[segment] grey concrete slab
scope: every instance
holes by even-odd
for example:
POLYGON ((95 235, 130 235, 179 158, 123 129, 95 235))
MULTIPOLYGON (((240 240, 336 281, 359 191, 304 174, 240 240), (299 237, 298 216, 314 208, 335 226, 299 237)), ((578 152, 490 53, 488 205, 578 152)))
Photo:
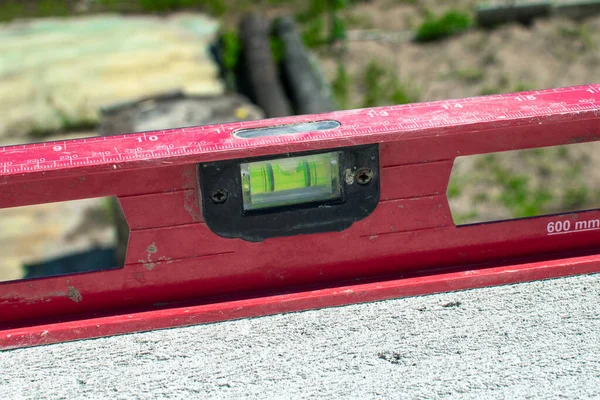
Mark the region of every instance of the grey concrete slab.
POLYGON ((175 398, 276 398, 513 399, 600 398, 600 274, 358 305, 84 341, 0 353, 0 399, 116 398, 121 399, 175 398))

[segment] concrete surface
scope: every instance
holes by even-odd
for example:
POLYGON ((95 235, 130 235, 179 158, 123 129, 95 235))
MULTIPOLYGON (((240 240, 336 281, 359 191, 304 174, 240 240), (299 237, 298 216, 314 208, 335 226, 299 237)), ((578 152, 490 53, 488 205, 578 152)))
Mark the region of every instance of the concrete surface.
POLYGON ((114 398, 119 399, 178 398, 354 398, 433 399, 448 398, 471 399, 513 399, 600 398, 600 275, 578 277, 359 305, 85 341, 0 353, 0 399, 114 398))

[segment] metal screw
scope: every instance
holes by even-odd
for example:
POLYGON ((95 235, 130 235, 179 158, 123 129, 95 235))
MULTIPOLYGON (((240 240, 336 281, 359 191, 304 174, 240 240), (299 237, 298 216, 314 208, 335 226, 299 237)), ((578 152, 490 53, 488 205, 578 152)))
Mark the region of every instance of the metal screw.
POLYGON ((374 174, 372 170, 366 168, 362 168, 357 171, 355 175, 356 180, 358 184, 364 185, 368 184, 373 180, 374 174))
POLYGON ((211 192, 210 197, 211 201, 216 204, 221 204, 226 202, 228 198, 228 192, 226 189, 222 188, 221 189, 217 189, 211 192))

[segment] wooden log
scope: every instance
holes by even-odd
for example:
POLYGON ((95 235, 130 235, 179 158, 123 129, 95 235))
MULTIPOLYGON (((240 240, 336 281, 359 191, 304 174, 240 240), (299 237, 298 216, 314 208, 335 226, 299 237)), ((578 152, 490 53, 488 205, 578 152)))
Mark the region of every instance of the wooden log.
POLYGON ((476 13, 479 26, 486 28, 490 28, 504 23, 517 22, 528 24, 532 22, 535 18, 553 16, 582 20, 595 15, 600 14, 600 0, 579 0, 577 1, 568 1, 558 2, 542 1, 526 4, 511 4, 495 6, 489 6, 479 7, 476 13))
POLYGON ((254 103, 264 110, 266 117, 276 117, 292 115, 292 109, 279 78, 277 67, 273 58, 270 42, 269 27, 266 19, 258 13, 250 13, 243 17, 240 24, 240 35, 242 43, 242 67, 246 77, 249 91, 248 95, 254 103))
POLYGON ((600 1, 596 0, 585 0, 581 1, 575 1, 558 3, 553 6, 552 12, 554 16, 570 18, 576 20, 581 20, 600 14, 600 1))
POLYGON ((304 45, 293 20, 289 17, 281 17, 274 22, 275 35, 283 41, 284 53, 282 67, 282 77, 288 88, 288 92, 294 109, 297 114, 310 114, 333 111, 335 108, 324 80, 320 75, 312 61, 309 53, 304 45))
POLYGON ((530 24, 535 18, 549 16, 551 12, 551 3, 547 1, 545 2, 539 2, 528 4, 520 4, 522 5, 513 4, 494 6, 479 7, 476 11, 478 25, 485 28, 489 28, 506 23, 513 22, 517 22, 525 24, 530 24))

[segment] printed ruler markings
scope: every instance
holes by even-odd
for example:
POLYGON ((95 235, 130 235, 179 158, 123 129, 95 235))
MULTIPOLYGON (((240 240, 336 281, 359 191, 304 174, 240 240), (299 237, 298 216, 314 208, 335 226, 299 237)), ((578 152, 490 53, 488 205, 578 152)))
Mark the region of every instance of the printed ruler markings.
MULTIPOLYGON (((368 133, 390 132, 395 130, 416 129, 425 127, 442 126, 446 124, 465 124, 465 119, 462 115, 446 118, 442 121, 414 122, 414 125, 407 126, 400 123, 385 126, 369 127, 368 133)), ((483 114, 476 114, 469 116, 469 122, 474 123, 498 119, 513 118, 541 115, 545 115, 548 111, 553 112, 551 107, 532 108, 522 103, 521 109, 505 115, 483 114)), ((490 106, 492 101, 515 98, 526 99, 530 96, 525 93, 517 96, 510 94, 486 97, 484 102, 481 98, 462 99, 450 102, 446 101, 441 105, 474 104, 484 106, 490 106)), ((585 91, 594 94, 600 93, 599 85, 580 88, 561 88, 543 92, 539 91, 531 92, 541 97, 568 91, 574 92, 585 91)), ((352 131, 341 129, 336 132, 315 134, 314 140, 344 136, 358 135, 365 132, 352 125, 352 131)), ((434 109, 440 106, 440 102, 427 102, 427 103, 407 105, 396 107, 387 107, 383 109, 396 112, 405 109, 422 109, 430 108, 434 109)), ((593 102, 581 104, 577 103, 563 104, 559 106, 566 112, 575 110, 584 111, 599 108, 593 102)), ((228 148, 243 148, 256 145, 256 143, 235 143, 228 145, 218 144, 208 147, 204 147, 198 144, 198 149, 203 151, 213 149, 218 150, 228 148)), ((70 147, 85 144, 92 141, 103 141, 112 140, 116 137, 102 137, 71 141, 70 147)), ((162 131, 153 133, 151 141, 156 141, 158 136, 170 136, 178 132, 186 132, 185 129, 178 130, 162 131)), ((284 140, 276 140, 267 143, 286 143, 293 142, 295 138, 291 137, 284 140)), ((146 158, 144 154, 139 154, 136 149, 135 156, 127 156, 126 159, 146 158)), ((124 134, 119 139, 130 141, 132 137, 124 134)), ((150 136, 143 132, 138 138, 145 140, 150 136)), ((10 168, 4 165, 4 172, 14 170, 18 167, 10 168)), ((154 156, 164 156, 164 153, 149 152, 154 156)), ((46 147, 46 143, 41 144, 34 144, 33 147, 46 147)), ((68 142, 62 141, 63 152, 66 148, 68 142)), ((94 156, 87 155, 86 159, 89 163, 94 156)), ((121 161, 122 156, 116 147, 114 147, 121 161)), ((184 149, 183 153, 193 153, 193 150, 184 149)), ((93 159, 95 164, 100 163, 99 159, 93 159)), ((195 127, 202 131, 204 131, 205 127, 195 127)), ((167 147, 167 153, 171 155, 171 150, 167 147)), ((22 145, 21 148, 27 149, 27 145, 22 145)), ((359 112, 355 112, 356 115, 364 115, 359 112)), ((221 125, 221 132, 226 128, 221 125)), ((188 130, 187 133, 191 134, 195 133, 188 130)), ((7 152, 6 148, 2 148, 3 152, 7 152)), ((75 163, 79 165, 85 165, 85 163, 75 163)), ((103 162, 107 159, 102 155, 103 162)), ((52 163, 50 159, 45 163, 52 163)), ((456 111, 460 110, 452 107, 456 111)), ((215 133, 219 133, 218 129, 215 133)))

